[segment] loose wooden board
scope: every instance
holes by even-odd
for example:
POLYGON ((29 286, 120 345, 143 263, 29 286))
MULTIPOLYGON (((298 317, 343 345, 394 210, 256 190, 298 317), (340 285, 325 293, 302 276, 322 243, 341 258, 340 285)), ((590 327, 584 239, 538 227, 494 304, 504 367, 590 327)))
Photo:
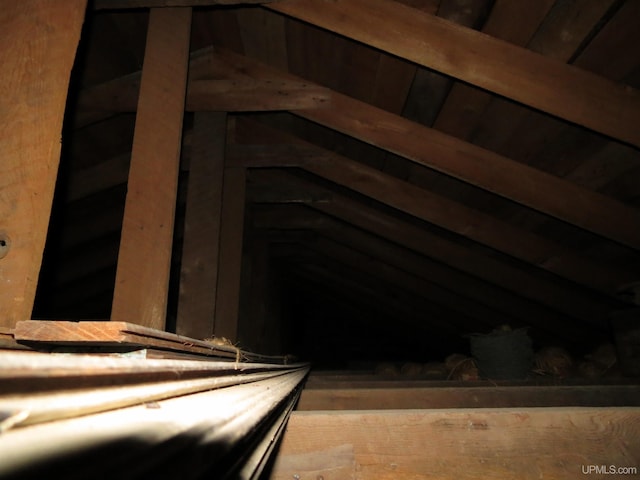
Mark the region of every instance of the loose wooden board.
POLYGON ((31 320, 18 322, 14 331, 15 340, 23 342, 33 342, 62 345, 107 346, 119 347, 128 346, 166 349, 188 353, 194 353, 235 359, 237 350, 234 346, 216 345, 208 342, 174 334, 126 322, 112 321, 84 321, 80 322, 62 321, 38 321, 31 320))

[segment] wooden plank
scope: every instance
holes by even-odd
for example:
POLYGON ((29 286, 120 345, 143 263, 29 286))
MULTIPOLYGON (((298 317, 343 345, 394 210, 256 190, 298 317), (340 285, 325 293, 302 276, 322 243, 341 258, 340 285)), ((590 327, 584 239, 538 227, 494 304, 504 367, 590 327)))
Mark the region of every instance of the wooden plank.
POLYGON ((218 279, 218 270, 224 165, 224 154, 226 139, 226 113, 201 113, 194 115, 193 142, 190 164, 186 206, 179 295, 176 329, 176 333, 197 338, 206 338, 213 335, 216 294, 218 279))
POLYGON ((272 427, 278 423, 285 423, 299 394, 300 386, 308 371, 307 367, 287 371, 271 378, 250 374, 255 381, 242 383, 242 375, 238 375, 240 383, 226 388, 215 388, 216 379, 210 377, 199 382, 191 380, 185 384, 210 383, 213 388, 185 395, 174 387, 184 384, 175 374, 165 385, 174 394, 154 402, 153 397, 162 393, 162 386, 130 383, 114 393, 109 388, 86 392, 71 392, 75 403, 100 413, 86 414, 80 407, 75 415, 65 400, 64 390, 41 395, 24 392, 25 405, 43 405, 42 416, 50 414, 54 419, 23 428, 20 422, 31 419, 31 409, 13 401, 2 402, 3 420, 10 419, 0 440, 3 457, 0 474, 4 478, 40 478, 49 474, 58 479, 71 469, 81 478, 91 477, 96 470, 108 478, 123 478, 132 474, 145 478, 159 477, 172 478, 185 476, 184 464, 175 461, 176 456, 182 458, 190 465, 187 478, 200 478, 214 471, 217 478, 259 478, 270 441, 276 442, 277 432, 272 427), (122 403, 130 402, 121 409, 113 406, 118 395, 122 403), (137 403, 125 397, 129 394, 139 393, 137 403), (260 458, 255 458, 257 444, 260 458), (45 403, 48 398, 52 400, 52 406, 45 403))
POLYGON ((31 317, 50 215, 60 156, 61 133, 69 80, 78 44, 86 6, 86 0, 75 0, 59 5, 45 0, 28 0, 5 3, 0 10, 0 60, 4 72, 0 79, 0 156, 0 287, 0 326, 13 327, 17 321, 31 317))
POLYGON ((398 180, 377 170, 341 156, 299 142, 278 149, 273 146, 246 147, 234 146, 229 153, 229 160, 247 166, 259 167, 276 166, 296 166, 375 199, 400 210, 541 268, 557 274, 583 285, 598 289, 610 295, 627 279, 634 276, 623 272, 617 273, 594 262, 590 262, 561 246, 542 237, 517 228, 488 215, 424 190, 409 183, 398 180))
MULTIPOLYGON (((186 111, 268 111, 305 109, 322 107, 331 100, 331 91, 323 87, 300 80, 289 80, 273 81, 269 79, 253 79, 246 77, 222 79, 196 78, 189 79, 187 86, 187 98, 185 107, 186 111)), ((85 89, 80 92, 78 101, 79 117, 76 121, 76 127, 84 126, 107 118, 117 112, 132 112, 136 111, 140 85, 140 73, 138 72, 85 89)), ((199 61, 196 56, 190 64, 194 65, 199 61)))
POLYGON ((632 126, 640 123, 640 92, 572 66, 553 61, 531 51, 398 4, 389 0, 339 0, 332 2, 313 0, 282 0, 266 7, 362 42, 530 106, 640 147, 640 133, 632 126))
MULTIPOLYGON (((431 126, 438 115, 453 86, 454 80, 450 77, 431 69, 421 67, 416 70, 412 85, 405 102, 403 116, 424 125, 431 126)), ((477 0, 467 1, 462 4, 456 0, 442 0, 438 6, 437 17, 470 28, 476 28, 483 23, 489 11, 493 11, 492 2, 485 0, 477 0)))
POLYGON ((559 408, 546 408, 431 410, 368 412, 294 412, 289 421, 271 478, 275 480, 297 478, 391 478, 400 480, 436 478, 443 479, 510 478, 533 479, 575 479, 584 477, 590 466, 610 466, 634 469, 627 472, 637 474, 640 463, 640 407, 594 408, 559 408))
POLYGON ((391 386, 384 386, 369 388, 354 388, 350 387, 313 389, 307 388, 303 391, 298 406, 298 411, 324 410, 378 410, 399 409, 488 408, 551 407, 578 406, 604 407, 625 406, 640 406, 640 386, 634 385, 528 386, 456 386, 447 387, 415 386, 395 388, 391 386))
MULTIPOLYGON (((294 114, 356 138, 430 168, 603 236, 635 248, 640 248, 640 214, 638 210, 604 195, 586 189, 554 176, 481 148, 343 95, 333 92, 330 103, 323 108, 310 110, 296 110, 294 114)), ((227 68, 230 73, 239 69, 256 78, 294 78, 246 58, 226 52, 217 51, 216 55, 221 62, 220 69, 227 68)))
MULTIPOLYGON (((491 10, 491 15, 481 30, 486 34, 509 42, 515 45, 524 46, 539 27, 542 20, 556 0, 527 0, 516 2, 501 0, 496 2, 491 10), (514 22, 512 18, 518 18, 519 22, 514 22)), ((449 93, 446 100, 433 125, 436 129, 466 140, 474 129, 482 114, 491 101, 492 97, 489 93, 461 82, 456 82, 449 93)))
POLYGON ((640 213, 635 209, 609 197, 570 183, 562 179, 445 135, 362 103, 334 94, 330 107, 309 111, 298 111, 294 113, 308 119, 338 130, 426 166, 527 206, 636 249, 640 249, 640 213), (620 212, 621 217, 611 215, 612 211, 620 212))
MULTIPOLYGON (((372 106, 333 92, 330 102, 324 102, 324 108, 294 111, 298 115, 344 133, 428 167, 590 231, 635 248, 640 248, 640 214, 637 210, 606 196, 475 146, 372 106)), ((304 81, 228 52, 216 51, 216 67, 219 74, 225 72, 231 78, 237 78, 238 71, 243 71, 245 76, 272 81, 304 81)))
POLYGON ((191 9, 158 9, 151 11, 132 154, 111 318, 115 320, 127 320, 160 330, 165 328, 167 296, 172 246, 174 217, 189 51, 191 9))
POLYGON ((331 101, 331 94, 327 89, 302 81, 281 81, 275 82, 268 80, 263 81, 254 79, 212 80, 201 79, 189 81, 186 109, 190 111, 211 111, 215 110, 232 111, 268 111, 305 109, 322 107, 331 101))
POLYGON ((78 322, 56 321, 38 321, 31 320, 18 322, 14 331, 14 336, 17 341, 64 345, 77 345, 154 347, 185 352, 219 356, 232 359, 236 358, 237 349, 232 346, 220 345, 126 322, 114 321, 88 321, 78 322))
POLYGON ((220 239, 220 251, 218 277, 218 287, 216 293, 216 307, 213 333, 218 337, 228 338, 231 342, 236 342, 238 334, 238 318, 240 295, 240 281, 241 277, 244 219, 246 176, 245 167, 230 167, 225 169, 222 199, 222 213, 220 239))

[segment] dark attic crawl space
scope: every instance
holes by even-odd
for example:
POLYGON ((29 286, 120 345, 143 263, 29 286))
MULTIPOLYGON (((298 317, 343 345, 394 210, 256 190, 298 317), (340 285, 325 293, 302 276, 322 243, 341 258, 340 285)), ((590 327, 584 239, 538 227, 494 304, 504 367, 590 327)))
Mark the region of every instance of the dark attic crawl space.
MULTIPOLYGON (((450 45, 433 41, 435 64, 421 65, 422 54, 408 41, 395 49, 351 24, 332 24, 323 13, 273 5, 195 7, 191 31, 191 80, 215 79, 225 92, 187 96, 177 190, 166 328, 180 330, 179 304, 188 291, 183 283, 188 190, 194 183, 191 166, 202 141, 193 127, 217 100, 227 108, 225 162, 228 167, 246 169, 242 237, 237 342, 248 349, 268 353, 293 353, 323 367, 342 368, 381 361, 416 362, 441 361, 451 353, 469 353, 469 334, 489 332, 503 325, 527 329, 536 347, 561 346, 577 359, 616 338, 611 315, 634 306, 624 288, 640 279, 640 138, 626 124, 639 119, 640 58, 639 1, 605 0, 601 2, 454 0, 397 0, 395 11, 437 16, 452 35, 450 45), (506 64, 503 70, 491 67, 474 76, 473 55, 465 53, 470 42, 478 46, 475 54, 506 64), (599 95, 578 109, 571 108, 583 95, 599 95), (198 63, 194 56, 208 51, 216 61, 198 63), (610 114, 606 127, 596 119, 610 114)), ((111 313, 134 132, 138 77, 144 58, 149 9, 102 9, 89 7, 72 76, 62 141, 62 156, 33 317, 41 319, 108 319, 111 313)), ((396 35, 411 39, 416 27, 409 23, 396 35)))

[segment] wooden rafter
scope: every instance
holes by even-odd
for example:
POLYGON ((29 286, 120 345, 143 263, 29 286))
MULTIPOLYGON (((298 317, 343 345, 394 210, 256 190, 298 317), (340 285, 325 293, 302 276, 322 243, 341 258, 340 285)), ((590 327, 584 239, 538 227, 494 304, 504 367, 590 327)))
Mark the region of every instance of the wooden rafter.
POLYGON ((328 2, 317 0, 282 0, 266 7, 359 41, 509 98, 640 147, 640 134, 635 126, 640 124, 640 93, 630 87, 616 83, 577 68, 554 61, 528 50, 388 0, 339 0, 328 2))
MULTIPOLYGON (((320 108, 294 110, 295 114, 368 143, 465 182, 633 248, 640 249, 640 211, 614 199, 455 138, 365 103, 335 92, 330 92, 330 101, 319 102, 320 108)), ((235 79, 249 77, 265 82, 304 82, 304 80, 266 66, 242 56, 217 50, 213 62, 218 75, 226 74, 228 78, 235 79)))
POLYGON ((543 237, 518 228, 491 216, 427 191, 360 163, 297 140, 297 143, 279 147, 272 145, 230 147, 229 161, 252 167, 285 166, 302 168, 321 177, 371 197, 388 205, 553 273, 611 295, 623 283, 630 281, 634 277, 590 261, 543 237))
MULTIPOLYGON (((528 299, 534 301, 570 316, 580 315, 579 309, 589 316, 599 309, 602 315, 603 302, 592 299, 585 299, 584 292, 563 283, 543 280, 522 268, 518 268, 500 260, 473 251, 435 234, 337 193, 328 194, 326 188, 301 179, 285 172, 275 172, 258 170, 251 177, 258 177, 261 183, 276 185, 287 193, 287 188, 294 185, 314 198, 327 198, 325 201, 310 201, 306 204, 315 210, 325 213, 411 250, 448 266, 528 299), (596 301, 592 306, 590 300, 596 301)), ((328 218, 323 221, 307 214, 301 221, 307 223, 306 228, 314 228, 325 229, 330 228, 328 218)), ((274 202, 276 194, 268 196, 268 201, 274 202)))
MULTIPOLYGON (((552 310, 504 289, 499 288, 441 264, 426 257, 404 249, 392 243, 333 220, 327 220, 325 225, 319 231, 323 236, 304 242, 308 247, 322 252, 329 257, 380 278, 392 278, 396 284, 426 298, 431 302, 460 313, 473 312, 477 320, 488 325, 517 322, 534 327, 543 331, 548 330, 548 322, 553 319, 554 331, 570 341, 580 335, 587 335, 584 329, 585 323, 601 333, 606 327, 607 306, 601 303, 592 305, 594 309, 584 308, 561 312, 552 310)), ((483 328, 479 323, 472 332, 483 328)))

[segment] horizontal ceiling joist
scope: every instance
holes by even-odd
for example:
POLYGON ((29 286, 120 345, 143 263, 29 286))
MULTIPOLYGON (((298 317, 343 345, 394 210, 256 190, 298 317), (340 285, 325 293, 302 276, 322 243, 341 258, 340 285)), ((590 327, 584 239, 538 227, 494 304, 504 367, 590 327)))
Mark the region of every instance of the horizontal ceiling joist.
MULTIPOLYGON (((191 53, 185 110, 193 112, 198 111, 224 111, 228 112, 296 110, 301 108, 310 109, 321 107, 330 102, 332 94, 331 90, 300 79, 270 78, 254 78, 247 76, 229 75, 228 70, 224 70, 225 77, 220 79, 218 62, 212 62, 212 49, 208 48, 191 53)), ((83 89, 78 95, 78 113, 75 119, 75 127, 79 128, 103 120, 116 113, 136 112, 142 72, 138 71, 106 82, 83 89)))
POLYGON ((393 0, 284 0, 266 6, 271 9, 337 33, 459 79, 482 88, 634 145, 640 146, 640 92, 573 66, 567 65, 523 48, 421 11, 404 6, 393 0))
POLYGON ((633 277, 597 264, 577 255, 562 246, 533 233, 520 229, 489 215, 450 200, 355 161, 299 141, 295 144, 250 146, 228 145, 228 161, 250 167, 297 167, 372 198, 380 202, 533 265, 578 283, 612 295, 620 285, 632 281, 633 277))
MULTIPOLYGON (((216 81, 221 79, 240 82, 252 79, 263 84, 298 83, 311 90, 308 98, 315 108, 292 110, 297 115, 348 135, 470 184, 633 248, 640 249, 640 211, 614 199, 455 138, 365 103, 318 86, 297 77, 266 66, 246 57, 220 50, 207 50, 192 55, 192 67, 195 61, 207 65, 206 75, 216 75, 216 81)), ((112 94, 99 93, 91 102, 86 98, 94 96, 88 90, 81 94, 82 115, 109 107, 114 110, 126 107, 126 111, 135 110, 135 100, 131 101, 131 88, 123 93, 128 99, 118 98, 120 89, 100 84, 91 91, 104 88, 112 94)), ((191 108, 191 94, 187 91, 187 109, 191 108)), ((205 80, 200 74, 191 80, 205 80)), ((214 91, 212 97, 225 97, 214 91)))
MULTIPOLYGON (((310 202, 306 204, 315 210, 348 223, 459 271, 486 282, 570 316, 580 315, 579 310, 588 315, 598 311, 602 314, 603 303, 591 295, 585 301, 584 292, 576 288, 548 278, 544 279, 525 269, 516 267, 493 257, 487 256, 408 223, 398 218, 336 193, 331 193, 329 202, 310 202)), ((283 188, 285 201, 289 198, 288 191, 294 187, 315 197, 322 195, 329 190, 285 171, 262 170, 254 170, 250 175, 258 185, 272 185, 272 190, 283 188)), ((331 225, 327 218, 310 215, 303 210, 289 210, 279 219, 271 217, 272 221, 282 222, 288 220, 300 228, 329 229, 331 225)), ((276 215, 283 210, 274 209, 270 215, 276 215)), ((273 202, 276 192, 266 197, 273 202)))

